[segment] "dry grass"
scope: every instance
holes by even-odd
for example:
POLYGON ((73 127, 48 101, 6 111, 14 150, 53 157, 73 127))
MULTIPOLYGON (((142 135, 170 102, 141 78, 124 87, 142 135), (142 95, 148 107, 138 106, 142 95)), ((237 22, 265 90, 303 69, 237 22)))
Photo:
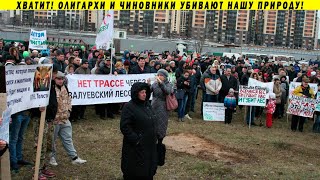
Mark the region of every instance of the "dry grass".
MULTIPOLYGON (((311 133, 312 122, 310 121, 305 124, 305 132, 291 132, 285 119, 275 120, 274 125, 270 130, 264 127, 253 127, 249 129, 244 124, 242 112, 239 111, 234 117, 232 125, 226 125, 222 123, 205 122, 201 120, 200 115, 194 115, 194 120, 184 122, 180 123, 176 121, 176 115, 172 114, 169 124, 168 134, 187 133, 194 134, 220 144, 233 151, 247 156, 248 160, 234 164, 206 159, 183 153, 167 150, 167 156, 166 163, 163 167, 159 167, 155 179, 168 180, 197 180, 202 179, 206 180, 213 179, 320 179, 320 164, 319 151, 320 143, 318 134, 311 133)), ((73 132, 75 145, 80 157, 89 160, 87 164, 79 166, 72 165, 60 143, 58 150, 58 160, 59 166, 50 168, 57 174, 57 179, 108 179, 106 180, 122 179, 122 174, 120 168, 120 156, 121 152, 122 136, 119 129, 119 116, 114 120, 101 121, 94 113, 93 108, 89 108, 87 115, 91 119, 81 122, 73 123, 73 132)), ((34 157, 31 125, 25 139, 25 158, 31 161, 34 157)), ((13 174, 13 179, 32 179, 32 174, 31 169, 23 168, 19 174, 13 174)))

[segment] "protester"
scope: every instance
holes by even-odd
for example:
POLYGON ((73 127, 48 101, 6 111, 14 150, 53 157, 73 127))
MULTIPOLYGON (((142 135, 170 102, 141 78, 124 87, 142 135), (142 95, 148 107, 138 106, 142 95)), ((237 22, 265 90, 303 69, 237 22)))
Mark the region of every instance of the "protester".
POLYGON ((146 65, 146 59, 143 57, 139 57, 138 62, 138 63, 135 67, 134 66, 131 70, 130 74, 138 74, 151 73, 151 71, 149 67, 147 66, 146 65))
POLYGON ((67 66, 68 65, 64 62, 65 58, 64 60, 65 57, 62 51, 58 50, 56 53, 56 58, 53 59, 54 66, 55 65, 58 69, 58 71, 63 72, 65 72, 65 70, 67 66))
POLYGON ((122 155, 121 162, 121 168, 123 175, 124 180, 151 180, 156 173, 157 167, 157 123, 156 114, 152 110, 149 100, 151 93, 150 87, 147 83, 137 82, 131 88, 131 99, 128 103, 124 105, 121 116, 120 125, 120 129, 123 135, 122 155))
POLYGON ((273 93, 276 95, 276 109, 274 113, 273 117, 276 118, 280 119, 281 117, 281 100, 282 92, 280 83, 281 83, 279 79, 277 78, 275 78, 274 81, 273 93))
MULTIPOLYGON (((312 88, 310 88, 309 83, 310 82, 309 78, 306 77, 302 79, 302 84, 294 89, 293 94, 295 96, 303 97, 308 98, 314 98, 315 96, 314 92, 312 88)), ((295 132, 297 129, 297 127, 300 132, 303 132, 303 128, 306 118, 306 117, 294 115, 292 115, 291 130, 295 132)))
POLYGON ((206 102, 218 102, 218 96, 220 89, 221 91, 222 85, 220 78, 216 73, 217 72, 217 68, 213 66, 210 69, 203 74, 204 81, 206 90, 206 95, 205 93, 206 98, 206 102))
POLYGON ((168 128, 169 111, 167 110, 166 101, 166 97, 174 92, 172 86, 168 80, 168 73, 165 69, 160 69, 157 73, 156 82, 153 83, 151 87, 151 91, 153 94, 153 98, 151 103, 153 112, 156 114, 157 118, 157 132, 158 140, 159 140, 158 144, 162 144, 162 139, 166 136, 167 126, 168 128))
POLYGON ((185 71, 181 77, 177 80, 177 90, 176 95, 178 102, 178 121, 179 121, 183 122, 184 120, 186 106, 190 89, 190 81, 189 77, 190 75, 188 71, 185 71))
POLYGON ((228 95, 226 96, 224 100, 225 112, 225 124, 230 124, 232 120, 233 113, 236 109, 236 99, 234 95, 234 89, 230 88, 229 91, 228 95))
MULTIPOLYGON (((106 120, 106 109, 107 111, 107 117, 111 119, 114 119, 114 111, 113 113, 114 108, 112 104, 100 104, 96 106, 98 107, 97 112, 99 113, 100 117, 100 119, 105 120, 106 120)), ((114 66, 112 65, 110 57, 106 57, 104 64, 104 66, 97 69, 96 70, 97 74, 110 75, 114 74, 117 75, 117 71, 116 73, 114 66)))
MULTIPOLYGON (((78 106, 73 106, 73 110, 75 113, 72 118, 74 119, 72 120, 82 120, 86 119, 85 117, 86 105, 80 105, 78 106)), ((87 75, 92 73, 91 72, 89 68, 89 64, 87 60, 82 60, 81 66, 80 67, 76 69, 75 74, 83 74, 87 75)))
POLYGON ((267 104, 265 108, 266 110, 266 126, 267 128, 271 128, 272 126, 273 113, 275 112, 276 106, 276 94, 274 93, 270 93, 269 95, 269 99, 267 104))
POLYGON ((222 85, 221 90, 219 92, 219 102, 223 103, 224 101, 225 96, 227 95, 230 89, 230 88, 237 89, 237 84, 238 86, 237 79, 235 77, 231 76, 231 70, 229 67, 227 70, 226 68, 225 74, 220 76, 221 81, 222 85))
POLYGON ((65 149, 73 164, 82 164, 88 162, 80 158, 77 153, 75 149, 73 144, 72 133, 72 127, 70 122, 68 119, 72 110, 71 107, 71 98, 68 93, 69 93, 68 89, 64 84, 64 79, 65 75, 61 72, 58 72, 54 80, 55 82, 50 91, 50 95, 49 104, 47 108, 47 115, 48 119, 53 119, 54 129, 52 148, 52 152, 50 160, 50 164, 55 166, 58 165, 56 161, 56 153, 57 155, 56 142, 58 136, 59 136, 65 149))

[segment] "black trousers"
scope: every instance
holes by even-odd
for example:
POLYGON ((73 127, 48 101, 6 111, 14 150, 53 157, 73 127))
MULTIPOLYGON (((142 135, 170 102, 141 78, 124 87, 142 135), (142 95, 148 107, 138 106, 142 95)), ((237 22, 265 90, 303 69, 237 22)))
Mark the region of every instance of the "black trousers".
POLYGON ((225 109, 225 124, 230 124, 232 120, 233 112, 233 110, 229 108, 225 109))
POLYGON ((107 117, 106 116, 106 110, 107 112, 107 116, 109 117, 113 117, 112 104, 99 104, 98 106, 97 104, 98 112, 99 114, 101 118, 107 117))
POLYGON ((291 129, 292 131, 296 131, 298 126, 298 130, 302 132, 303 131, 303 127, 306 119, 306 117, 296 116, 297 115, 292 115, 291 129))

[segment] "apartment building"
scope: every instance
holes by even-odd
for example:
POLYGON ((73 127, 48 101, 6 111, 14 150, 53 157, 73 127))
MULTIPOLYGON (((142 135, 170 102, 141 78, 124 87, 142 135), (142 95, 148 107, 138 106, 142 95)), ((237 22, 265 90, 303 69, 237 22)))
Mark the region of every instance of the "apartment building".
POLYGON ((317 17, 317 11, 292 11, 294 10, 286 11, 263 11, 264 17, 257 21, 263 21, 263 31, 259 31, 262 40, 258 44, 270 46, 279 46, 295 48, 302 48, 300 47, 309 48, 314 48, 316 43, 318 29, 319 29, 317 17))

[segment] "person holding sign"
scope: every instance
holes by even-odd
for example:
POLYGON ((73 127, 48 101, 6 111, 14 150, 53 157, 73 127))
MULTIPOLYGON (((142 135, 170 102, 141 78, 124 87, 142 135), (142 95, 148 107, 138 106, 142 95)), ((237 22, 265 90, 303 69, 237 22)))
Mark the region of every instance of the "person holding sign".
MULTIPOLYGON (((311 88, 310 87, 308 83, 310 82, 309 78, 306 77, 302 79, 302 85, 301 85, 294 89, 293 94, 293 95, 306 98, 314 98, 315 96, 313 89, 311 88)), ((298 126, 298 130, 301 132, 303 131, 303 127, 306 117, 299 116, 295 115, 292 115, 291 129, 294 133, 297 129, 298 126)))

